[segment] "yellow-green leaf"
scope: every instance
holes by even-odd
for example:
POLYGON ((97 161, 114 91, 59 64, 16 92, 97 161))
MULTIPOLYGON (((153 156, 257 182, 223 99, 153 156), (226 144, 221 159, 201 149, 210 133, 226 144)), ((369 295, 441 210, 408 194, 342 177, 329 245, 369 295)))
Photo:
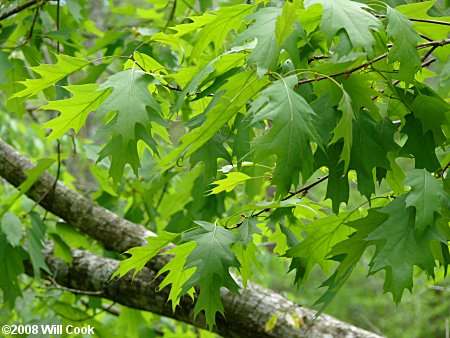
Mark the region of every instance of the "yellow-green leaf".
POLYGON ((252 177, 240 172, 232 172, 228 174, 227 174, 225 179, 218 180, 212 183, 218 185, 212 189, 211 190, 210 194, 217 194, 224 191, 229 192, 234 189, 237 185, 241 184, 250 179, 252 179, 252 177))
POLYGON ((112 279, 117 276, 122 277, 130 271, 134 269, 133 278, 135 277, 138 272, 142 270, 146 263, 171 242, 179 235, 167 232, 163 232, 157 236, 146 238, 148 244, 145 246, 135 247, 130 249, 124 252, 132 256, 120 262, 119 267, 113 274, 110 279, 112 279))
POLYGON ((46 105, 41 107, 40 109, 51 110, 56 110, 62 112, 59 116, 45 123, 43 127, 52 129, 52 131, 48 138, 51 141, 57 138, 61 138, 71 127, 77 133, 84 125, 87 117, 89 113, 97 109, 109 94, 109 90, 103 90, 97 91, 99 84, 86 84, 84 85, 72 85, 63 87, 73 94, 71 98, 57 101, 51 101, 46 105))
POLYGON ((278 311, 271 316, 271 317, 267 322, 265 325, 265 331, 268 332, 272 330, 275 326, 277 322, 279 315, 278 311))
POLYGON ((26 88, 15 94, 10 98, 19 97, 27 97, 35 95, 46 88, 50 87, 60 80, 77 71, 91 63, 91 61, 68 56, 63 54, 56 55, 57 60, 57 64, 41 64, 35 67, 30 67, 33 71, 41 76, 39 79, 29 79, 19 82, 26 86, 26 88))

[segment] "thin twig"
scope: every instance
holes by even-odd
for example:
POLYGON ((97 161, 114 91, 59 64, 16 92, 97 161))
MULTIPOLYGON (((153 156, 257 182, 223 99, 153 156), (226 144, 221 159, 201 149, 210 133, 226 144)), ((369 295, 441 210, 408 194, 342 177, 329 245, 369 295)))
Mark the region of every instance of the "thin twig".
POLYGON ((433 59, 429 59, 428 61, 422 63, 421 68, 427 67, 436 61, 438 60, 435 58, 431 58, 433 59))
MULTIPOLYGON (((58 32, 60 29, 60 0, 57 0, 56 17, 56 28, 58 32)), ((57 54, 61 53, 60 52, 60 44, 59 40, 57 40, 56 51, 57 49, 57 54)))
MULTIPOLYGON (((297 82, 296 87, 297 89, 301 85, 307 83, 320 81, 331 78, 336 77, 343 75, 349 76, 350 74, 355 72, 361 69, 366 68, 372 64, 385 58, 388 56, 388 53, 384 53, 375 58, 364 63, 360 65, 349 69, 324 76, 319 76, 317 77, 304 79, 297 82)), ((450 39, 446 39, 442 40, 438 40, 426 42, 421 44, 417 45, 416 49, 422 49, 430 47, 441 47, 445 45, 450 44, 450 39)))
POLYGON ((433 41, 433 39, 423 34, 419 34, 419 36, 425 40, 429 41, 433 41))
MULTIPOLYGON (((426 67, 430 65, 436 61, 438 60, 436 58, 432 58, 427 61, 422 63, 421 65, 421 69, 422 68, 426 67)), ((401 82, 401 81, 397 79, 391 84, 394 86, 395 86, 401 82)), ((379 95, 372 97, 372 101, 376 101, 374 100, 378 99, 379 95)), ((384 89, 382 89, 378 91, 382 94, 384 93, 384 89)))
POLYGON ((424 54, 421 60, 423 62, 433 53, 436 48, 438 48, 437 44, 436 46, 434 46, 424 54))
MULTIPOLYGON (((54 196, 57 184, 60 176, 61 168, 61 146, 60 141, 61 140, 57 139, 57 173, 54 181, 52 186, 44 193, 40 197, 35 203, 30 210, 29 213, 34 210, 34 208, 38 206, 43 199, 50 193, 54 194, 52 195, 54 196)), ((47 210, 46 212, 43 221, 45 221, 47 213, 47 210)))
POLYGON ((292 197, 301 193, 307 193, 308 191, 309 190, 327 179, 328 179, 329 175, 326 175, 322 177, 317 179, 318 180, 314 182, 294 192, 290 192, 288 196, 282 199, 282 201, 286 200, 292 197))
POLYGON ((355 67, 350 69, 335 73, 331 74, 332 75, 313 77, 315 78, 310 78, 298 81, 296 85, 296 88, 303 84, 320 81, 327 79, 331 77, 336 77, 341 75, 345 75, 347 76, 354 72, 367 67, 370 65, 387 57, 388 53, 384 53, 374 59, 355 67))
POLYGON ((443 171, 441 171, 436 175, 440 178, 443 178, 445 174, 445 173, 450 167, 450 161, 449 161, 442 170, 443 171))
MULTIPOLYGON (((426 23, 436 24, 441 25, 450 26, 450 22, 443 21, 437 20, 428 19, 414 18, 408 18, 410 21, 426 23)), ((380 18, 385 18, 388 16, 384 15, 374 14, 375 17, 380 18)))
POLYGON ((30 42, 33 35, 35 25, 37 21, 37 17, 39 16, 39 11, 40 7, 38 6, 37 6, 34 14, 32 24, 31 24, 29 32, 24 42, 18 45, 9 47, 7 46, 1 46, 0 49, 7 49, 12 50, 17 49, 23 47, 29 43, 30 42))
POLYGON ((169 24, 173 21, 175 14, 177 4, 177 0, 173 0, 173 5, 170 13, 164 28, 163 31, 164 31, 168 28, 169 24))
POLYGON ((11 10, 11 11, 3 13, 4 14, 0 15, 0 21, 1 21, 9 17, 22 11, 23 10, 28 8, 40 2, 44 3, 50 1, 48 0, 32 0, 28 2, 18 6, 11 10))
MULTIPOLYGON (((326 175, 320 178, 319 178, 314 182, 306 186, 301 188, 298 190, 294 192, 290 192, 287 196, 280 200, 283 201, 287 200, 299 194, 302 194, 302 196, 306 195, 306 194, 309 190, 327 179, 328 179, 329 175, 326 175)), ((265 208, 256 213, 251 215, 252 218, 260 216, 262 213, 267 212, 271 210, 271 208, 265 208)), ((228 228, 229 229, 235 229, 240 227, 243 223, 243 221, 242 221, 233 226, 228 228)))
MULTIPOLYGON (((66 291, 79 295, 85 295, 98 296, 104 294, 104 291, 87 291, 76 289, 66 287, 59 284, 53 277, 49 276, 47 276, 46 279, 48 279, 54 286, 54 288, 64 291, 66 291)), ((48 286, 47 289, 50 289, 48 286)))
MULTIPOLYGON (((107 305, 102 303, 101 306, 104 311, 115 316, 119 316, 120 314, 120 309, 114 305, 116 304, 114 303, 110 304, 112 305, 107 305)), ((82 298, 84 299, 81 299, 82 304, 88 307, 89 307, 89 301, 90 300, 82 298)))
MULTIPOLYGON (((305 195, 309 190, 327 179, 328 179, 329 175, 322 176, 324 177, 319 178, 314 182, 306 186, 301 188, 298 190, 294 192, 290 192, 287 196, 280 200, 283 201, 287 200, 299 194, 305 195)), ((265 212, 270 211, 270 208, 266 208, 251 216, 256 217, 260 215, 265 212)))

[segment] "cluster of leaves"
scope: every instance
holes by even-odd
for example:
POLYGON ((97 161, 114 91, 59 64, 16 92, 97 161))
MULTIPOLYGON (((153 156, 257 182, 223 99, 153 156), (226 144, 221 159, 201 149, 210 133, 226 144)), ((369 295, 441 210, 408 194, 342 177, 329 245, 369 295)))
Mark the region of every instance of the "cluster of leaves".
MULTIPOLYGON (((146 219, 158 236, 149 238, 147 247, 132 248, 113 277, 135 270, 136 275, 150 259, 171 242, 179 244, 166 253, 175 256, 159 274, 167 273, 160 288, 171 285, 170 298, 174 311, 181 297, 199 291, 194 313, 205 312, 207 326, 213 327, 217 312, 224 314, 220 296, 222 286, 235 293, 240 291, 232 273, 241 274, 245 287, 261 242, 276 242, 275 253, 290 260, 297 284, 306 282, 314 266, 319 265, 326 273, 339 264, 323 284, 328 289, 318 302, 327 305, 351 273, 368 247, 375 246, 368 273, 386 272, 384 289, 399 303, 404 290, 412 287, 414 266, 433 278, 438 265, 446 270, 449 263, 450 182, 448 177, 450 121, 448 72, 450 68, 448 29, 450 19, 434 0, 402 5, 390 0, 376 6, 348 0, 298 0, 282 2, 258 0, 250 4, 236 2, 202 13, 213 4, 209 1, 199 1, 200 12, 179 23, 174 18, 187 7, 176 6, 169 25, 157 18, 164 5, 157 3, 140 17, 153 17, 155 30, 141 30, 126 34, 91 30, 97 37, 94 47, 84 48, 75 33, 67 37, 62 29, 48 35, 64 49, 51 64, 38 64, 42 51, 22 49, 23 55, 0 53, 4 74, 1 88, 10 96, 5 108, 19 115, 25 112, 24 99, 36 97, 41 111, 58 111, 60 115, 42 124, 51 130, 49 140, 59 139, 71 129, 80 133, 92 111, 100 128, 95 137, 103 141, 92 172, 109 198, 131 191, 141 193, 140 201, 134 196, 125 216, 138 222, 146 219), (366 202, 343 211, 355 186, 366 202), (315 185, 327 181, 325 197, 305 197, 315 185), (147 182, 132 183, 128 167, 147 182), (37 76, 19 75, 25 62, 37 76), (104 166, 108 167, 113 184, 104 177, 104 166)), ((2 29, 0 39, 6 45, 16 42, 18 28, 2 29)), ((69 1, 62 14, 74 22, 80 9, 69 1)), ((1 253, 18 241, 7 231, 1 253)), ((32 259, 35 270, 46 266, 32 259)), ((9 289, 4 279, 0 287, 9 289)))

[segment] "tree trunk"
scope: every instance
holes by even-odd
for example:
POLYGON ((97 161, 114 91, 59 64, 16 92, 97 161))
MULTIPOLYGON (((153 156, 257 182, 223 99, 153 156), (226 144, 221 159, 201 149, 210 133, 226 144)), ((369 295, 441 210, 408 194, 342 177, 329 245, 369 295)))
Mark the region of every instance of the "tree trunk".
MULTIPOLYGON (((273 291, 251 283, 238 297, 223 288, 222 299, 224 304, 226 319, 218 318, 216 332, 226 337, 377 337, 379 336, 338 320, 327 315, 322 315, 313 322, 315 311, 299 306, 273 291), (277 322, 269 332, 265 332, 265 324, 274 314, 278 314, 277 322), (299 327, 293 317, 300 323, 299 327)), ((150 261, 132 283, 130 275, 108 283, 110 277, 118 266, 119 261, 96 256, 85 251, 73 249, 74 260, 71 267, 60 260, 55 260, 50 251, 46 251, 47 262, 58 283, 71 288, 89 291, 102 291, 102 297, 110 299, 129 307, 148 311, 189 323, 204 328, 204 319, 200 316, 193 321, 193 302, 188 298, 182 298, 181 307, 173 314, 166 302, 169 290, 156 291, 159 280, 152 282, 156 273, 171 258, 166 255, 159 255, 150 261)), ((26 194, 32 199, 38 202, 44 208, 102 243, 106 249, 123 252, 132 247, 146 244, 145 238, 154 234, 140 225, 128 221, 97 205, 87 198, 58 182, 54 185, 56 179, 44 173, 26 194)), ((32 168, 33 164, 9 145, 0 139, 0 175, 17 188, 26 178, 25 170, 32 168)))

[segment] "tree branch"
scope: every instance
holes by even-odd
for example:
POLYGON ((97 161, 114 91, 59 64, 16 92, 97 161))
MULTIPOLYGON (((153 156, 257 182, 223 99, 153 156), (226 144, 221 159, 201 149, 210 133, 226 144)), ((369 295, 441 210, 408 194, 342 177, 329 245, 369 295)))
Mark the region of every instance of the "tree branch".
MULTIPOLYGON (((335 337, 378 337, 378 336, 341 322, 327 315, 320 316, 309 329, 308 321, 312 319, 314 312, 310 310, 299 306, 285 299, 280 295, 256 285, 251 285, 243 292, 241 297, 237 297, 227 292, 222 293, 227 319, 221 317, 217 318, 218 327, 213 330, 226 337, 323 337, 327 335, 335 337), (265 323, 275 312, 279 312, 279 318, 275 327, 268 333, 264 331, 265 323), (303 322, 303 327, 297 328, 287 322, 287 315, 303 322)), ((187 297, 182 302, 182 307, 172 314, 171 305, 166 303, 169 293, 168 288, 156 292, 161 278, 154 280, 158 271, 146 267, 132 280, 131 273, 120 279, 108 283, 110 276, 118 267, 119 261, 107 258, 100 257, 83 250, 72 249, 73 260, 71 266, 60 259, 54 259, 50 245, 45 252, 46 261, 57 282, 70 290, 75 289, 79 292, 98 293, 105 298, 129 307, 152 312, 162 316, 170 317, 190 324, 194 323, 193 314, 194 302, 187 297)), ((204 327, 204 318, 201 313, 194 324, 200 327, 204 327)))
MULTIPOLYGON (((335 337, 380 337, 374 334, 342 322, 323 314, 313 323, 314 311, 297 305, 273 291, 251 284, 243 291, 241 296, 237 296, 223 289, 222 298, 227 319, 218 318, 218 333, 228 337, 323 337, 329 335, 335 337), (279 313, 279 318, 274 328, 270 332, 265 332, 265 324, 275 313, 279 313), (312 323, 311 327, 307 325, 296 326, 291 318, 297 318, 306 323, 312 323)), ((171 258, 166 255, 159 255, 150 261, 141 273, 132 282, 129 274, 119 280, 108 283, 110 277, 117 268, 119 261, 98 257, 84 251, 73 250, 74 259, 71 267, 53 258, 50 253, 46 253, 47 259, 57 282, 65 287, 92 292, 102 292, 102 296, 127 306, 150 311, 195 325, 202 326, 202 320, 194 322, 192 314, 193 304, 189 299, 182 299, 180 308, 174 315, 166 304, 168 289, 157 293, 151 283, 155 275, 171 258)), ((54 183, 54 178, 44 172, 26 194, 35 201, 41 199, 40 205, 49 211, 65 220, 70 224, 96 239, 108 249, 122 252, 132 247, 146 244, 145 238, 155 234, 140 225, 128 221, 103 208, 58 182, 53 194, 40 198, 54 183)), ((0 175, 17 188, 26 178, 25 170, 32 168, 33 164, 12 147, 0 139, 0 175)))

